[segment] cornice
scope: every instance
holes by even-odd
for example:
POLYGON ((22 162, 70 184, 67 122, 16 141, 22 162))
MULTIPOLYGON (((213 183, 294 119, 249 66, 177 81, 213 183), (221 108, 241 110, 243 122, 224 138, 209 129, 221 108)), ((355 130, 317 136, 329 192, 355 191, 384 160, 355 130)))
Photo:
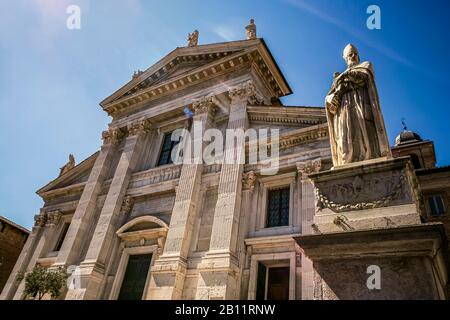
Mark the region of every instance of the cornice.
POLYGON ((326 123, 327 120, 325 112, 323 108, 292 107, 282 106, 249 106, 247 109, 249 121, 258 122, 281 123, 287 124, 316 125, 326 123))

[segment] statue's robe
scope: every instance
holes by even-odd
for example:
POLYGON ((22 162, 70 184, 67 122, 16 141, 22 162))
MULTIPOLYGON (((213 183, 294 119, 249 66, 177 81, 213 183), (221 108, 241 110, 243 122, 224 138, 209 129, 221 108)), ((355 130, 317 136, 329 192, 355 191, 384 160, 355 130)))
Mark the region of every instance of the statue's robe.
POLYGON ((391 153, 383 119, 380 108, 379 99, 375 83, 373 68, 371 62, 364 62, 360 64, 349 68, 343 73, 335 77, 332 87, 326 98, 326 106, 333 163, 335 166, 382 157, 390 157, 391 153))

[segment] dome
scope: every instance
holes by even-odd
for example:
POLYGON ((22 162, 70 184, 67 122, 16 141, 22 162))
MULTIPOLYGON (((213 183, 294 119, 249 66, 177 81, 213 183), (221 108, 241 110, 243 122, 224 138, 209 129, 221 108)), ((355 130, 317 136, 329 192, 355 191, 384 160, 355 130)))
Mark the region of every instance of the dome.
POLYGON ((407 130, 405 129, 397 136, 395 142, 395 146, 398 146, 412 143, 417 142, 423 141, 423 139, 416 133, 410 130, 407 130))

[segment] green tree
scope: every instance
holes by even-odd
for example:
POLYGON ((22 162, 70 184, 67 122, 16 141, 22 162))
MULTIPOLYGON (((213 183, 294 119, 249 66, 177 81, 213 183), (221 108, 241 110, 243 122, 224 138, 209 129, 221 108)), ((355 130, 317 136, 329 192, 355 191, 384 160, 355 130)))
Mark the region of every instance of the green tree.
POLYGON ((34 267, 32 271, 27 273, 23 272, 19 273, 16 280, 20 282, 25 279, 25 296, 40 300, 46 295, 44 294, 49 294, 53 298, 57 298, 60 294, 62 289, 66 284, 67 280, 69 276, 66 269, 61 267, 56 270, 49 270, 39 265, 34 267))

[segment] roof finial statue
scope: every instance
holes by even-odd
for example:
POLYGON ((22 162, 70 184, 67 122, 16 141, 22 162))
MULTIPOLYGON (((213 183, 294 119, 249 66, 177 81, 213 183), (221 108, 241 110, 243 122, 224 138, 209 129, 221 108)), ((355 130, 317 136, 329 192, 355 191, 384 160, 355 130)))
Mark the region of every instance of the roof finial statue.
POLYGON ((60 167, 60 172, 59 176, 61 176, 75 167, 75 159, 73 155, 71 153, 69 156, 69 160, 61 169, 60 167))
POLYGON ((144 72, 140 70, 135 70, 137 71, 134 71, 132 78, 134 79, 138 77, 142 74, 144 73, 144 72))
POLYGON ((255 22, 254 24, 254 19, 251 19, 250 22, 250 24, 245 27, 246 29, 247 40, 252 40, 257 38, 256 27, 255 22))
POLYGON ((194 30, 193 32, 188 34, 188 46, 191 47, 197 46, 198 44, 199 31, 198 30, 194 30))

